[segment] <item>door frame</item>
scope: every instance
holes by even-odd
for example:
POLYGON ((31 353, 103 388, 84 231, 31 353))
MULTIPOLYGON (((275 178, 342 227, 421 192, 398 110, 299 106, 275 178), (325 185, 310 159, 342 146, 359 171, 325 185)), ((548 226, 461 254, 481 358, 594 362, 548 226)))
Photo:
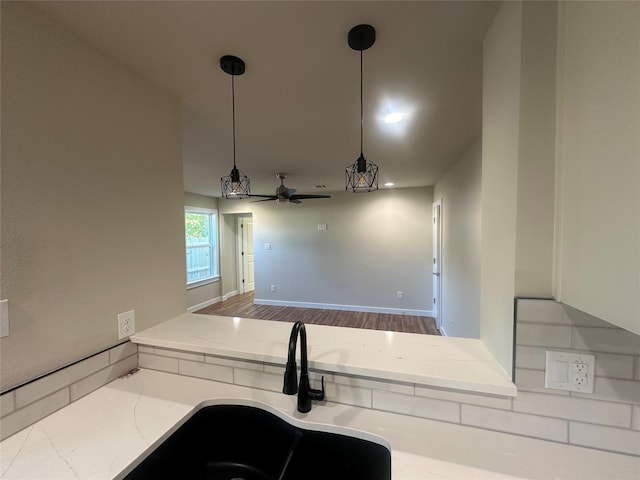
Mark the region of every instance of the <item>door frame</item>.
POLYGON ((442 197, 433 202, 432 207, 432 217, 433 221, 432 226, 432 243, 433 247, 432 258, 432 296, 433 294, 432 308, 433 316, 436 322, 436 326, 442 334, 443 315, 442 317, 442 237, 443 239, 442 231, 443 219, 442 197))

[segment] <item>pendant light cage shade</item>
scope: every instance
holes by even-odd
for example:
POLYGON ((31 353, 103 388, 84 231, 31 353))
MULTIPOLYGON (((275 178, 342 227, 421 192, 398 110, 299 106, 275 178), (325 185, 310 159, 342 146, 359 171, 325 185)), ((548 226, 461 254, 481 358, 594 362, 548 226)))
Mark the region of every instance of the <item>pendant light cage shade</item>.
POLYGON ((357 193, 362 192, 369 192, 378 190, 378 166, 361 154, 359 158, 351 165, 346 168, 345 175, 346 190, 357 193))
POLYGON ((221 177, 221 185, 222 197, 226 199, 242 199, 250 196, 250 179, 234 166, 229 176, 221 177))
POLYGON ((378 190, 378 166, 373 162, 365 157, 363 153, 363 62, 363 51, 371 47, 375 42, 375 29, 370 25, 363 24, 353 27, 348 34, 348 44, 350 48, 360 52, 360 155, 356 161, 351 165, 347 166, 345 170, 345 190, 355 192, 369 192, 378 190))
POLYGON ((239 170, 236 166, 236 145, 235 122, 235 92, 234 77, 245 73, 245 64, 243 60, 232 55, 226 55, 220 58, 220 66, 223 71, 231 76, 232 104, 233 158, 233 167, 229 176, 221 177, 221 193, 223 198, 228 199, 242 199, 250 196, 250 179, 239 170))

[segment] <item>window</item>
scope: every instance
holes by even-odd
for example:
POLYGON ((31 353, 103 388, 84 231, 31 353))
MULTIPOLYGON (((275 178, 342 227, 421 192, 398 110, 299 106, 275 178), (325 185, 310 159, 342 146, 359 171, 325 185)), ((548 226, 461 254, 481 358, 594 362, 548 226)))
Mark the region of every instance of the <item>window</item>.
POLYGON ((193 207, 185 207, 186 258, 187 286, 196 286, 200 284, 208 283, 219 276, 217 229, 217 212, 213 210, 193 207))

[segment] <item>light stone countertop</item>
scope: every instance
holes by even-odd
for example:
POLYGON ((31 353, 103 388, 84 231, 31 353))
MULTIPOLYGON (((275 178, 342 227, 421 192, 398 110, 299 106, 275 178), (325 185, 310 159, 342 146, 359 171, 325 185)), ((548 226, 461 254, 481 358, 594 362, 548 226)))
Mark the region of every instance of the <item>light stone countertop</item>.
MULTIPOLYGON (((418 384, 467 392, 506 396, 515 396, 517 391, 510 378, 480 340, 389 332, 308 324, 307 329, 309 367, 314 369, 418 384)), ((288 342, 292 323, 186 313, 132 336, 130 341, 140 344, 284 365, 286 361, 288 342)))
POLYGON ((264 404, 310 429, 319 423, 325 431, 345 427, 362 432, 361 437, 381 436, 392 445, 392 480, 456 479, 461 480, 499 480, 523 478, 536 479, 595 480, 638 480, 640 473, 640 458, 582 448, 368 409, 331 403, 315 404, 307 415, 296 412, 294 396, 142 369, 131 376, 116 380, 5 440, 0 445, 0 479, 76 479, 93 480, 114 478, 202 402, 264 404))

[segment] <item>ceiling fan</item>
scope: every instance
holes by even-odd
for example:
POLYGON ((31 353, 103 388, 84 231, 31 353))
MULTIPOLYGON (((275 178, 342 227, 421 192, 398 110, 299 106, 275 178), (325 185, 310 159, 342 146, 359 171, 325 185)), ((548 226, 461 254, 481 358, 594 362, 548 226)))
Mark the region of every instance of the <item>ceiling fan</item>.
POLYGON ((303 199, 326 198, 330 198, 330 195, 299 194, 295 194, 296 189, 290 189, 284 185, 284 180, 288 175, 285 173, 276 173, 276 178, 280 179, 280 186, 276 188, 276 195, 259 195, 251 194, 250 197, 258 197, 265 198, 262 200, 254 200, 254 202, 273 201, 281 202, 300 203, 303 199))

